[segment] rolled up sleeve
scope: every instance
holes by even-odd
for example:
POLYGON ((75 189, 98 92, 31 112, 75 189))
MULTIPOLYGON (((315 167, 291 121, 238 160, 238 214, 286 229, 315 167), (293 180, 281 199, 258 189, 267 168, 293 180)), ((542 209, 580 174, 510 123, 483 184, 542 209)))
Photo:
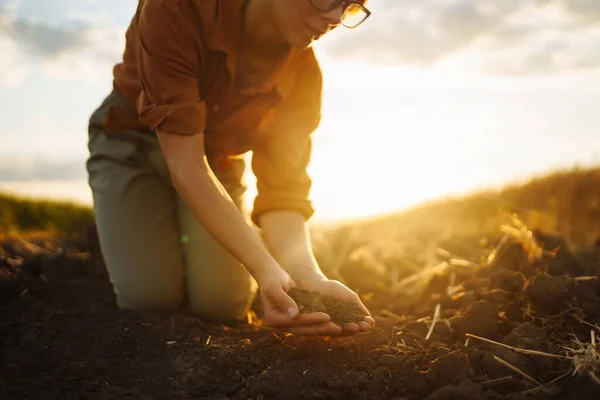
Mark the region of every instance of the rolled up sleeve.
POLYGON ((164 132, 181 135, 196 134, 204 131, 206 122, 206 108, 200 94, 198 81, 201 71, 200 52, 203 46, 198 37, 192 30, 191 22, 182 12, 180 1, 146 0, 139 4, 141 8, 138 14, 138 70, 142 90, 137 103, 137 109, 140 122, 152 129, 158 129, 164 132))
POLYGON ((307 220, 313 215, 314 209, 310 196, 312 180, 307 171, 311 158, 312 144, 312 133, 318 126, 321 120, 322 78, 321 71, 311 50, 294 86, 293 94, 277 107, 261 132, 261 140, 253 151, 252 168, 257 180, 257 192, 251 217, 254 224, 259 225, 260 216, 268 211, 281 210, 299 212, 307 220))

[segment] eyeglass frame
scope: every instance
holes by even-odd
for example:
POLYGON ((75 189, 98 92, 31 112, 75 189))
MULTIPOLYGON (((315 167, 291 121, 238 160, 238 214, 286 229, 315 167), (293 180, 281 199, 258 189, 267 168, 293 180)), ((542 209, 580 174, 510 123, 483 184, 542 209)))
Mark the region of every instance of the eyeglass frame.
POLYGON ((319 12, 325 13, 333 10, 341 5, 343 6, 343 11, 342 16, 348 7, 354 4, 360 7, 364 11, 366 15, 364 19, 358 24, 354 26, 348 26, 341 23, 343 25, 347 28, 352 29, 356 28, 362 24, 371 14, 371 11, 367 9, 364 5, 358 2, 353 0, 341 0, 333 1, 329 9, 324 10, 317 7, 313 2, 313 0, 309 0, 309 2, 313 8, 319 12))

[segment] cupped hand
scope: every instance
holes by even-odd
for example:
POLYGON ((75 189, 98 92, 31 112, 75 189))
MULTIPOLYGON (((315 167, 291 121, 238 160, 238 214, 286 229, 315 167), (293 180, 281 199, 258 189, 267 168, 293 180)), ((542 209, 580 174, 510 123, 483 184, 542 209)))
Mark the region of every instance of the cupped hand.
POLYGON ((331 335, 353 335, 364 332, 370 331, 375 324, 375 321, 368 310, 362 302, 357 294, 339 281, 328 279, 321 275, 317 275, 299 280, 299 285, 302 289, 319 292, 324 295, 328 295, 348 302, 355 303, 362 310, 365 315, 364 319, 356 323, 346 323, 336 332, 331 332, 331 335))
POLYGON ((282 268, 278 267, 266 271, 256 277, 259 288, 264 315, 264 324, 269 327, 282 331, 300 335, 326 335, 332 332, 337 333, 341 333, 341 328, 330 322, 329 315, 321 312, 309 313, 300 313, 297 304, 287 293, 291 288, 297 286, 291 278, 282 268))

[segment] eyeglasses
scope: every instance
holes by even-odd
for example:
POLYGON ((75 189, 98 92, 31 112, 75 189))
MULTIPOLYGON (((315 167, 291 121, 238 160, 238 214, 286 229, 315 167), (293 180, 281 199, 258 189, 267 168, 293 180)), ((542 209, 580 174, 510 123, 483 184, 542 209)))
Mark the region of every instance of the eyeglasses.
POLYGON ((366 0, 309 0, 314 9, 320 12, 329 12, 335 9, 341 5, 343 6, 343 12, 341 18, 341 24, 348 28, 355 28, 363 22, 370 16, 371 12, 363 6, 366 0))

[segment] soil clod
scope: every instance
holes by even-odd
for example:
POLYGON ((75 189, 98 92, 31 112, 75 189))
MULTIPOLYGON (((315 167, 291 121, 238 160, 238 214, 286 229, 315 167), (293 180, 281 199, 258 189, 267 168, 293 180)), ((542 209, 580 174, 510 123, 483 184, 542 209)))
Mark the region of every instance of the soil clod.
POLYGON ((366 315, 355 303, 347 302, 334 297, 321 294, 317 292, 313 292, 297 288, 293 288, 287 292, 297 304, 302 313, 322 312, 326 313, 331 317, 331 321, 341 326, 345 323, 356 322, 362 321, 366 315))

